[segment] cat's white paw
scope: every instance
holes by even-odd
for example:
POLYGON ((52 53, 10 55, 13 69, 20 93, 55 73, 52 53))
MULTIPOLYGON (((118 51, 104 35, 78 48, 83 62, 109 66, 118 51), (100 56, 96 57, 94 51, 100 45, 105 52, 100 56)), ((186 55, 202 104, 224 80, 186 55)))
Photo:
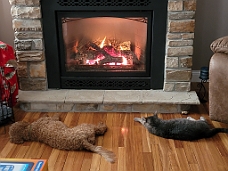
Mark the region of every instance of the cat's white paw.
POLYGON ((195 121, 195 119, 189 116, 186 118, 189 120, 195 121))
POLYGON ((145 118, 134 118, 134 121, 141 122, 139 123, 143 124, 147 121, 146 120, 145 118))
POLYGON ((134 121, 138 121, 142 118, 134 118, 134 121))
POLYGON ((206 119, 202 116, 201 115, 200 120, 205 121, 206 119))

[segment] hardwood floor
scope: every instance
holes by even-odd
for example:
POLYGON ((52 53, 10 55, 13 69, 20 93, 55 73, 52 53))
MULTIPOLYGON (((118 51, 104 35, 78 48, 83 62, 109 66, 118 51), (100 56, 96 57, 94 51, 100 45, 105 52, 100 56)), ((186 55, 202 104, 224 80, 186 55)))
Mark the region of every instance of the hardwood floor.
MULTIPOLYGON (((97 123, 100 121, 106 122, 109 129, 104 136, 99 137, 96 144, 100 145, 116 153, 117 159, 114 164, 110 164, 97 154, 85 151, 64 151, 53 149, 47 145, 36 142, 27 142, 21 145, 11 144, 8 135, 9 125, 0 127, 0 158, 39 158, 48 159, 48 165, 49 171, 134 171, 189 171, 223 171, 228 170, 228 134, 220 133, 212 138, 189 142, 190 141, 184 141, 170 140, 158 137, 148 133, 144 127, 138 123, 134 122, 132 118, 136 117, 152 115, 151 113, 61 113, 61 120, 69 126, 74 126, 83 123, 97 123)), ((25 112, 15 107, 15 115, 16 121, 21 120, 32 122, 46 113, 39 113, 25 112)), ((201 115, 208 119, 208 108, 207 103, 196 106, 192 106, 189 116, 191 116, 197 120, 201 115)), ((183 117, 187 117, 186 115, 176 114, 159 114, 159 117, 166 119, 183 117)), ((212 126, 217 127, 228 127, 228 125, 221 123, 209 120, 212 126)), ((49 115, 53 115, 55 113, 48 113, 49 115)))

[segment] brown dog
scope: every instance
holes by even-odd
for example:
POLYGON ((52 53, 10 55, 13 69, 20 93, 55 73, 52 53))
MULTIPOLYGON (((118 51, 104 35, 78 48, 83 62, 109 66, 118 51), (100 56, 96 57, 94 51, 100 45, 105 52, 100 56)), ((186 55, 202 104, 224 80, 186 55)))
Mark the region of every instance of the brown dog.
POLYGON ((64 123, 59 120, 59 115, 56 115, 52 117, 42 117, 33 123, 29 123, 21 121, 15 123, 10 126, 9 131, 10 138, 10 142, 18 144, 24 143, 22 142, 27 141, 37 141, 42 142, 51 146, 51 147, 63 150, 81 150, 85 149, 99 154, 105 158, 108 161, 112 163, 115 162, 115 155, 114 153, 103 148, 99 146, 95 146, 95 135, 102 135, 107 131, 107 126, 103 123, 99 123, 98 125, 88 124, 82 124, 72 128, 67 127, 64 123))

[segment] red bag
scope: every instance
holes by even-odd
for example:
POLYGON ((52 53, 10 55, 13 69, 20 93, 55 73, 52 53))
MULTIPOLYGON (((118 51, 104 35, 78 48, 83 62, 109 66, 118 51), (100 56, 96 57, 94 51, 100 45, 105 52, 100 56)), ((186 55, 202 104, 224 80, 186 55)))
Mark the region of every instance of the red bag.
POLYGON ((0 88, 1 94, 1 99, 0 101, 4 102, 8 102, 9 98, 10 100, 10 94, 11 96, 12 102, 12 106, 16 105, 18 97, 18 83, 16 71, 17 65, 16 59, 14 53, 14 51, 12 47, 0 41, 0 82, 1 90, 0 88))

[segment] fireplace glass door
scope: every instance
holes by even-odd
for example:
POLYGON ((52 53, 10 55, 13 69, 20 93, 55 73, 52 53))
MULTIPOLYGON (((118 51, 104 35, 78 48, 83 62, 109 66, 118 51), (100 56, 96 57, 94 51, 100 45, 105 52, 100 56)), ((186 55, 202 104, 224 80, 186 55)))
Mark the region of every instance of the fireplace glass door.
POLYGON ((94 72, 98 71, 105 72, 117 72, 115 71, 124 72, 145 72, 146 54, 147 28, 147 18, 132 18, 102 17, 94 17, 92 18, 62 18, 63 37, 64 41, 65 49, 65 67, 67 72, 79 72, 83 71, 94 72))
POLYGON ((83 74, 97 77, 102 76, 106 76, 116 74, 119 76, 128 76, 134 74, 142 74, 146 76, 149 65, 145 65, 150 63, 149 54, 151 52, 146 49, 150 46, 148 39, 150 39, 150 35, 148 33, 148 23, 151 18, 151 14, 145 11, 145 14, 133 13, 129 15, 123 15, 119 12, 109 14, 110 16, 100 14, 97 16, 89 15, 89 13, 84 14, 82 13, 74 14, 68 13, 59 13, 60 35, 60 39, 62 43, 61 50, 62 56, 61 60, 63 75, 69 75, 73 74, 79 75, 83 74))

